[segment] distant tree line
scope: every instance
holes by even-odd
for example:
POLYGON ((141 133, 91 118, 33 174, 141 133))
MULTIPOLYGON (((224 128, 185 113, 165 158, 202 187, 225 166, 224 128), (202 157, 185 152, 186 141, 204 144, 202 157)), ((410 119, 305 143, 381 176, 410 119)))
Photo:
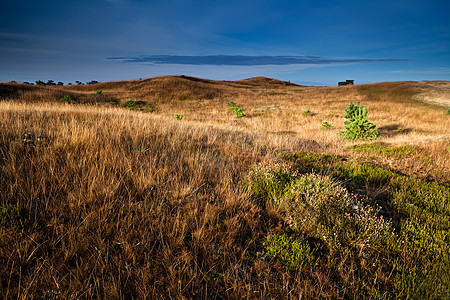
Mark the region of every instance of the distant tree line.
MULTIPOLYGON (((61 81, 58 81, 56 84, 54 80, 47 80, 47 82, 45 82, 41 80, 38 80, 34 82, 36 83, 31 83, 26 81, 22 83, 28 85, 29 85, 44 86, 62 86, 65 84, 61 81)), ((94 84, 99 83, 98 81, 94 80, 90 81, 85 83, 88 84, 94 84)), ((76 81, 76 84, 79 85, 84 85, 84 83, 80 81, 76 81)), ((67 85, 72 85, 72 83, 68 83, 67 85)), ((14 82, 12 81, 11 81, 12 83, 14 82)))

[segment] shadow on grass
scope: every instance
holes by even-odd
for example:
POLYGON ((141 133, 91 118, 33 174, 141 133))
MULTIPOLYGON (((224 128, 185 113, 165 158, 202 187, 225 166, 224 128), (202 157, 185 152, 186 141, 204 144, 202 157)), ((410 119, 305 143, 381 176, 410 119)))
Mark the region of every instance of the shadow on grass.
POLYGON ((402 126, 397 124, 392 124, 394 125, 383 126, 378 128, 378 133, 379 131, 380 136, 387 137, 391 137, 406 134, 412 132, 412 129, 403 127, 402 126))

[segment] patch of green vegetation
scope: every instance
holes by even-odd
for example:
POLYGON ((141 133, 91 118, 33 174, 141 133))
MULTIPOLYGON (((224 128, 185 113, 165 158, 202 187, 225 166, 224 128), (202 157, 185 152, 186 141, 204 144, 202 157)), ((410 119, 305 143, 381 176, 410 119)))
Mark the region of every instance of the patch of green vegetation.
MULTIPOLYGON (((388 282, 387 286, 375 285, 367 293, 371 295, 385 295, 390 292, 405 298, 422 299, 438 299, 447 297, 450 291, 450 187, 412 177, 404 176, 370 164, 351 161, 331 155, 299 152, 280 155, 286 163, 280 162, 272 166, 268 164, 255 173, 254 168, 250 173, 250 185, 252 194, 262 201, 273 203, 280 211, 290 229, 300 234, 311 236, 324 241, 333 252, 345 255, 347 261, 341 263, 358 265, 363 261, 377 267, 378 271, 383 273, 388 282), (350 190, 364 191, 369 186, 374 188, 383 187, 386 191, 381 198, 371 199, 353 195, 350 190), (328 175, 311 174, 311 170, 328 175)), ((275 257, 291 270, 305 261, 297 257, 303 257, 303 250, 293 251, 295 240, 286 235, 289 231, 283 234, 270 235, 266 238, 265 245, 268 256, 275 257)), ((386 150, 375 147, 375 151, 405 155, 412 152, 416 148, 403 148, 386 150)), ((329 253, 325 260, 335 262, 326 266, 332 269, 339 262, 329 253)), ((316 249, 312 246, 309 250, 313 253, 316 249)))
POLYGON ((297 168, 301 172, 312 172, 325 173, 337 178, 363 185, 377 185, 386 183, 392 178, 398 176, 396 173, 382 168, 377 167, 369 163, 362 162, 360 163, 351 161, 328 154, 317 154, 305 152, 299 152, 292 154, 283 154, 280 156, 289 161, 294 163, 294 168, 297 168))
POLYGON ((446 229, 450 229, 450 188, 432 183, 428 183, 416 178, 400 176, 391 180, 390 185, 392 189, 392 196, 391 203, 402 213, 409 216, 412 221, 422 224, 423 226, 446 229))
POLYGON ((345 126, 345 131, 341 131, 340 134, 344 139, 353 140, 359 139, 360 140, 372 140, 377 138, 378 136, 377 126, 374 124, 368 121, 368 111, 366 107, 361 105, 359 101, 356 105, 351 102, 345 110, 344 118, 349 119, 344 122, 345 126))
POLYGON ((373 246, 380 244, 391 236, 392 231, 391 224, 378 216, 378 209, 368 205, 352 194, 338 181, 329 176, 308 173, 301 175, 292 180, 282 197, 274 199, 274 203, 286 213, 291 228, 298 231, 307 233, 325 241, 330 248, 351 247, 356 243, 361 243, 373 246))
POLYGON ((28 210, 24 208, 18 208, 14 206, 7 205, 5 206, 0 206, 0 226, 10 228, 12 228, 16 230, 20 230, 27 227, 30 223, 28 210))
POLYGON ((249 172, 248 181, 248 186, 250 190, 253 195, 260 199, 272 198, 276 198, 281 196, 290 180, 293 175, 288 164, 274 163, 266 163, 264 162, 257 165, 252 166, 249 172))
POLYGON ((122 104, 122 106, 128 109, 133 110, 144 112, 146 113, 155 111, 155 107, 153 104, 142 101, 127 100, 126 102, 122 104))
POLYGON ((333 172, 334 176, 340 177, 360 185, 366 185, 366 184, 374 186, 381 185, 388 183, 391 179, 397 177, 398 175, 392 171, 377 167, 369 163, 363 163, 352 162, 336 166, 333 172))
POLYGON ((373 153, 385 156, 390 156, 403 157, 416 154, 418 150, 417 146, 410 145, 395 147, 387 147, 382 144, 364 144, 362 145, 354 145, 347 148, 347 150, 351 150, 368 153, 373 153))
POLYGON ((233 111, 234 113, 233 117, 238 118, 245 117, 244 110, 243 108, 239 107, 238 107, 236 103, 232 101, 228 101, 230 102, 227 102, 228 110, 233 111))
POLYGON ((237 118, 245 117, 244 110, 243 108, 239 107, 230 107, 227 109, 234 112, 234 117, 237 118))
POLYGON ((327 121, 323 121, 322 124, 322 128, 326 130, 329 129, 334 128, 334 126, 327 121))
POLYGON ((66 95, 60 99, 59 102, 67 103, 71 103, 73 102, 70 96, 71 95, 66 95))
POLYGON ((275 258, 278 260, 289 269, 294 270, 302 268, 311 267, 315 265, 316 258, 313 251, 307 241, 303 240, 295 239, 284 234, 272 234, 267 236, 264 243, 266 251, 266 256, 275 258))
POLYGON ((182 120, 183 119, 183 115, 179 113, 176 113, 172 118, 171 116, 172 119, 177 120, 182 120))
POLYGON ((312 110, 311 112, 310 108, 307 108, 306 110, 301 113, 305 116, 312 116, 312 110))
POLYGON ((136 102, 130 99, 131 100, 127 100, 123 105, 124 107, 129 108, 134 108, 136 106, 136 102))
POLYGON ((103 94, 102 90, 98 90, 93 94, 96 95, 103 95, 103 94))

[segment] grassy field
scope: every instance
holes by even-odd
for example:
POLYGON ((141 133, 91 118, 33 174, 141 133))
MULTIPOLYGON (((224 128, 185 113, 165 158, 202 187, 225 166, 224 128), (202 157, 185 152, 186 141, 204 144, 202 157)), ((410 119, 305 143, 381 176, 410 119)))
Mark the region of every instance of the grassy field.
POLYGON ((306 87, 263 77, 236 81, 214 81, 184 76, 166 76, 135 81, 113 82, 71 86, 32 86, 0 83, 0 299, 104 298, 109 299, 155 298, 172 299, 266 299, 305 298, 444 299, 450 296, 450 116, 445 102, 419 101, 429 86, 416 82, 398 82, 336 87, 306 87), (372 141, 344 141, 338 132, 344 130, 344 111, 350 102, 360 102, 368 108, 370 121, 378 126, 379 138, 372 141), (234 108, 242 108, 240 116, 234 108))

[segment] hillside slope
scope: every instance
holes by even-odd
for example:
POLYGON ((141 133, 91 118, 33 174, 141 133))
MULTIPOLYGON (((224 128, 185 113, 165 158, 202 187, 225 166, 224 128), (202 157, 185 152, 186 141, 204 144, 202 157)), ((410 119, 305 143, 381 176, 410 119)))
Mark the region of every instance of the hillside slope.
POLYGON ((291 85, 263 78, 232 82, 213 81, 183 76, 168 76, 135 81, 103 83, 82 86, 42 87, 8 84, 0 84, 0 298, 39 299, 72 298, 131 299, 135 298, 218 299, 274 299, 278 298, 389 299, 393 297, 409 299, 445 299, 450 293, 450 137, 446 107, 413 99, 422 91, 420 82, 402 82, 336 87, 310 87, 291 85), (339 131, 344 129, 344 110, 350 102, 361 101, 369 110, 369 120, 378 125, 379 139, 372 141, 348 141, 341 138, 339 131))

